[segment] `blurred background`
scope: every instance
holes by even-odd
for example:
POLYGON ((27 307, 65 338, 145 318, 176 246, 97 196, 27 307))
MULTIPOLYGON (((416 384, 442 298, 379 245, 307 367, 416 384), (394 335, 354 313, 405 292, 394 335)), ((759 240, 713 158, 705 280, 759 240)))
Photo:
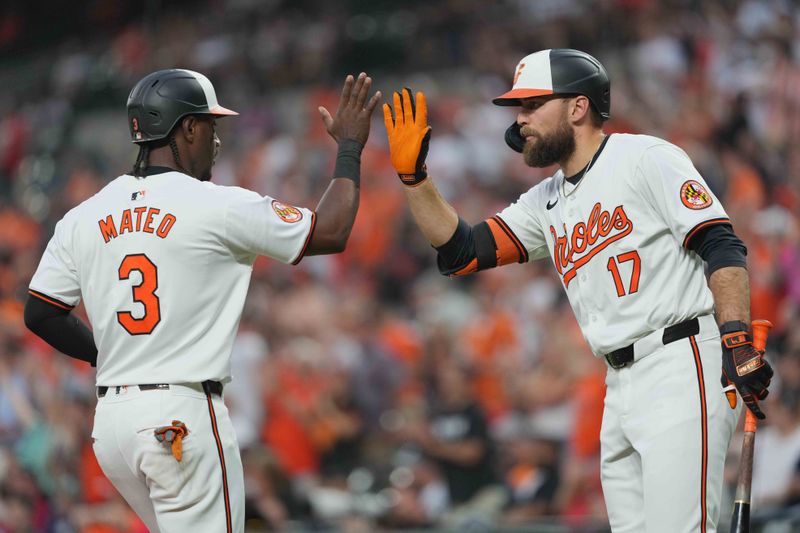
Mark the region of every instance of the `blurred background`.
MULTIPOLYGON (((529 169, 502 141, 514 111, 490 105, 490 98, 508 89, 517 60, 537 49, 574 46, 602 60, 612 77, 612 117, 605 130, 658 135, 684 148, 724 204, 748 250, 753 316, 774 322, 768 355, 776 371, 757 440, 752 502, 758 531, 798 531, 800 484, 800 9, 794 0, 470 0, 389 2, 384 0, 42 1, 5 0, 0 7, 0 153, 0 532, 127 533, 146 531, 101 473, 90 447, 94 402, 94 370, 54 351, 23 328, 21 314, 27 286, 56 222, 65 212, 132 167, 137 152, 128 137, 124 102, 133 83, 152 70, 179 66, 204 72, 214 83, 221 102, 242 116, 220 121, 221 155, 214 170, 214 182, 243 186, 292 204, 314 208, 332 173, 336 148, 319 121, 318 104, 334 110, 345 74, 367 71, 385 96, 405 85, 427 93, 433 134, 427 166, 445 196, 471 224, 491 216, 554 170, 529 169)), ((249 531, 352 531, 438 529, 529 531, 602 531, 607 528, 598 462, 605 365, 588 351, 549 261, 511 266, 459 280, 438 275, 433 251, 413 226, 390 160, 379 110, 363 158, 361 208, 347 251, 339 256, 306 258, 295 268, 259 258, 233 353, 233 380, 225 392, 242 450, 247 488, 247 522, 249 531)), ((741 435, 731 445, 721 521, 728 522, 741 435)))

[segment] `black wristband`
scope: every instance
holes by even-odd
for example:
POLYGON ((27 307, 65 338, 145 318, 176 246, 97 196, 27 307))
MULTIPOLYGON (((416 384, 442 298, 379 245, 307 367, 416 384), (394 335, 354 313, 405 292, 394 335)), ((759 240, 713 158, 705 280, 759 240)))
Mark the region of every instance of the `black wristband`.
POLYGON ((734 321, 729 321, 724 323, 719 326, 719 330, 721 335, 725 335, 730 333, 742 331, 749 332, 749 325, 745 322, 736 320, 734 321))
POLYGON ((360 184, 360 173, 361 153, 364 145, 353 139, 343 139, 338 144, 338 149, 333 178, 343 178, 352 180, 358 187, 360 184))

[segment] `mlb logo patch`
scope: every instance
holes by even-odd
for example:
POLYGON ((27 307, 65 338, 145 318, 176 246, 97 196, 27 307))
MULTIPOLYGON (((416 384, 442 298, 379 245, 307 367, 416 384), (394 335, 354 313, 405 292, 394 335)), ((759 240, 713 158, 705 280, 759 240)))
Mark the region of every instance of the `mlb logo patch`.
POLYGON ((142 191, 137 191, 132 193, 131 196, 131 201, 141 200, 145 198, 146 192, 145 190, 140 190, 142 191))

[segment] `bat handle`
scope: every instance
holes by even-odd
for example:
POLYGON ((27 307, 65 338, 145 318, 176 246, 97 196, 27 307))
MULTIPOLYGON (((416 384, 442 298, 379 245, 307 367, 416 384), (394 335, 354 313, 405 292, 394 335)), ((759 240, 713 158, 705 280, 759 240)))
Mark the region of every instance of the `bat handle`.
MULTIPOLYGON (((751 330, 754 348, 759 352, 763 352, 766 347, 766 342, 769 330, 774 326, 770 321, 762 319, 757 319, 751 321, 751 330)), ((746 409, 744 427, 744 433, 755 433, 757 428, 757 417, 748 409, 746 409)))
MULTIPOLYGON (((750 507, 751 493, 752 471, 755 436, 757 428, 757 418, 749 409, 745 409, 744 436, 743 434, 742 455, 740 460, 737 485, 730 533, 750 533, 750 507)), ((765 350, 767 334, 772 325, 768 320, 752 320, 751 329, 754 348, 760 352, 765 350)))

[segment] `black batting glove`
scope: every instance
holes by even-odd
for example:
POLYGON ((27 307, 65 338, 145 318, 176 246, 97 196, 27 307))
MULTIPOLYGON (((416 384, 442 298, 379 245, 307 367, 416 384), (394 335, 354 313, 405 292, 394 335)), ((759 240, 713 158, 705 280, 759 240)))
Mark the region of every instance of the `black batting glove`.
POLYGON ((763 357, 763 353, 753 347, 751 334, 745 330, 746 326, 743 322, 729 322, 720 326, 722 347, 722 373, 721 382, 723 387, 733 384, 747 406, 757 418, 762 420, 766 418, 759 406, 758 402, 765 399, 768 395, 768 389, 773 373, 771 366, 763 357))

